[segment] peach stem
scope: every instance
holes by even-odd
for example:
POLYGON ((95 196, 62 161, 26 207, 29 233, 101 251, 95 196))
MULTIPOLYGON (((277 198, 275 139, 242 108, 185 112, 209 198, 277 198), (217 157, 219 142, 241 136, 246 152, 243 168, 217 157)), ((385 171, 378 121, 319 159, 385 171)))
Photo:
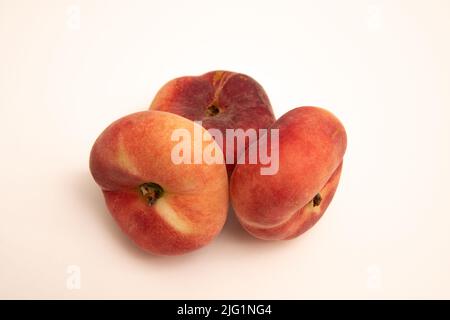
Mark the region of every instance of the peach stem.
POLYGON ((148 183, 144 183, 139 186, 139 189, 140 193, 145 200, 149 206, 151 206, 162 196, 164 192, 163 188, 159 185, 155 183, 150 182, 148 183))
POLYGON ((313 203, 313 207, 319 206, 322 200, 322 198, 320 194, 321 193, 319 193, 315 195, 312 201, 313 203))
POLYGON ((206 110, 206 115, 209 116, 213 116, 217 115, 220 111, 220 110, 217 106, 213 104, 214 105, 209 106, 206 110))

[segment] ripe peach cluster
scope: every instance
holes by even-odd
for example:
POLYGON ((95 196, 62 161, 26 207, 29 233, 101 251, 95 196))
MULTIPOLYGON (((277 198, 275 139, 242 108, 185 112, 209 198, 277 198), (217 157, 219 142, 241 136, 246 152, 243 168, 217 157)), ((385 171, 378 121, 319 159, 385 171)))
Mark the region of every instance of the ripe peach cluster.
MULTIPOLYGON (((169 81, 157 93, 148 110, 128 115, 112 123, 102 132, 93 145, 90 156, 90 169, 93 177, 103 192, 107 207, 122 230, 143 250, 160 255, 174 255, 186 253, 208 244, 221 230, 226 220, 230 199, 235 215, 244 229, 257 238, 268 240, 281 240, 295 238, 313 226, 325 212, 338 186, 346 145, 346 132, 339 120, 327 110, 316 107, 301 107, 293 109, 276 120, 267 95, 261 85, 247 75, 225 71, 213 71, 200 76, 186 76, 169 81), (228 139, 220 142, 211 133, 213 129, 226 134, 230 129, 277 130, 278 140, 267 148, 277 153, 277 171, 272 174, 260 174, 265 164, 258 158, 256 162, 240 161, 256 148, 262 136, 241 146, 231 145, 228 139), (173 134, 181 130, 189 136, 190 142, 202 151, 220 150, 213 156, 223 161, 193 163, 174 162, 173 153, 178 143, 173 134), (194 134, 197 129, 201 134, 194 134)), ((183 156, 196 156, 194 147, 182 150, 183 156)))

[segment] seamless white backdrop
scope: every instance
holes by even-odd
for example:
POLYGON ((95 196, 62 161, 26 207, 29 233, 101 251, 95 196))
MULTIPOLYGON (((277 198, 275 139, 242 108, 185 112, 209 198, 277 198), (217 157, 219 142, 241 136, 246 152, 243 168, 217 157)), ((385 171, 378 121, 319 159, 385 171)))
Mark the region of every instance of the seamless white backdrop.
POLYGON ((450 207, 449 203, 450 159, 450 2, 445 0, 415 1, 400 0, 290 1, 154 1, 0 0, 0 133, 2 176, 0 182, 0 298, 450 298, 450 207), (302 238, 286 242, 262 242, 247 235, 231 216, 220 236, 208 247, 185 256, 164 258, 149 256, 132 245, 120 232, 107 212, 100 192, 87 171, 89 151, 97 135, 112 121, 126 114, 146 109, 159 87, 174 77, 199 74, 216 69, 226 69, 249 74, 262 84, 268 93, 277 117, 296 106, 313 105, 328 108, 342 120, 348 132, 348 147, 342 179, 336 196, 322 220, 302 238))

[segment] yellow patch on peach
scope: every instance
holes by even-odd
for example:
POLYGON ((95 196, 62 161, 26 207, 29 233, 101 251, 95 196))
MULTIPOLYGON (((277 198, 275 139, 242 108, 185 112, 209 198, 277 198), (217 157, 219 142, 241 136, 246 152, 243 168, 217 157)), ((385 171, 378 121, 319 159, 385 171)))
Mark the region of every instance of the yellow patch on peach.
POLYGON ((120 167, 126 171, 134 175, 138 175, 138 171, 136 167, 129 157, 123 140, 124 140, 122 136, 118 136, 117 155, 117 162, 120 167))
POLYGON ((219 81, 220 83, 220 81, 222 78, 225 72, 223 71, 216 71, 214 74, 213 81, 213 85, 216 86, 219 81))
POLYGON ((162 197, 155 203, 154 207, 156 211, 165 222, 170 225, 173 229, 183 233, 184 234, 189 234, 193 232, 193 228, 190 223, 174 210, 167 200, 167 197, 162 197))

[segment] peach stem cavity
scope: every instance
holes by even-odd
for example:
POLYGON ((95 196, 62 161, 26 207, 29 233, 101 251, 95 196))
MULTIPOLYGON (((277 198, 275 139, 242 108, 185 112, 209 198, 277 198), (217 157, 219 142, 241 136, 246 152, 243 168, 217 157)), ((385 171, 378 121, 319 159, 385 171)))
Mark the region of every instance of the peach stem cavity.
POLYGON ((322 198, 320 194, 321 193, 319 193, 315 195, 312 201, 313 205, 313 207, 315 207, 319 206, 322 200, 322 198))
POLYGON ((148 205, 151 206, 164 194, 164 191, 162 187, 158 184, 151 182, 147 183, 144 183, 139 186, 139 191, 141 195, 145 200, 148 205))
POLYGON ((220 109, 215 105, 214 104, 210 106, 206 109, 206 115, 209 116, 213 117, 214 116, 220 113, 220 109))

